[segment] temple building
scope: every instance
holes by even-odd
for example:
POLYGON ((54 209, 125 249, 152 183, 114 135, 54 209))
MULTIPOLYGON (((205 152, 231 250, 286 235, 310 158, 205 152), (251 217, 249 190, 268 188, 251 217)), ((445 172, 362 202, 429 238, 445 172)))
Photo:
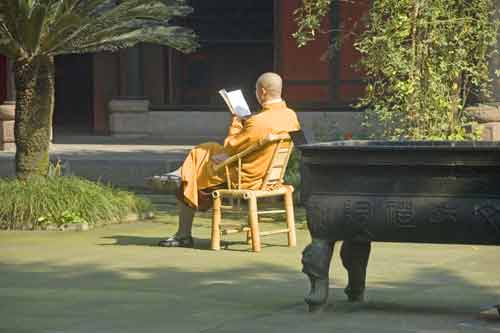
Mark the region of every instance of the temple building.
MULTIPOLYGON (((284 82, 284 97, 290 107, 297 111, 306 133, 321 132, 321 126, 328 127, 332 136, 360 131, 361 113, 351 106, 363 93, 364 87, 362 75, 353 66, 360 57, 353 47, 353 37, 344 32, 356 29, 355 25, 370 7, 371 1, 333 1, 331 14, 324 19, 322 30, 317 39, 300 50, 291 35, 296 29, 292 14, 302 0, 189 0, 195 11, 181 23, 193 28, 199 36, 201 47, 194 53, 182 54, 168 47, 144 44, 118 52, 81 55, 56 56, 56 98, 54 118, 54 133, 73 133, 130 136, 155 136, 182 140, 190 138, 196 140, 224 137, 231 116, 217 92, 221 89, 242 89, 253 110, 257 108, 254 89, 255 80, 263 72, 274 71, 282 75, 284 82), (341 38, 342 42, 338 48, 330 48, 331 41, 341 38)), ((12 98, 8 61, 0 55, 0 103, 12 98)))

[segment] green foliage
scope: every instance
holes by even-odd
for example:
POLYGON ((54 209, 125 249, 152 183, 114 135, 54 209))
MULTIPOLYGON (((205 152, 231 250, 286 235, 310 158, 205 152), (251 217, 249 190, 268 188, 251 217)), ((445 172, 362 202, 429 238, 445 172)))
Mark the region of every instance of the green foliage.
POLYGON ((469 133, 463 127, 470 121, 464 109, 473 88, 483 96, 487 95, 489 83, 487 61, 491 51, 491 47, 496 41, 499 24, 492 19, 494 7, 491 0, 450 1, 446 0, 376 0, 369 14, 369 26, 355 46, 363 55, 361 65, 369 79, 366 95, 358 105, 366 107, 367 124, 381 137, 394 139, 433 140, 459 140, 476 138, 475 132, 469 133))
POLYGON ((58 160, 54 163, 50 163, 49 165, 48 176, 51 177, 58 177, 63 175, 62 161, 58 160))
POLYGON ((301 181, 300 170, 300 165, 301 157, 299 149, 294 149, 290 157, 284 179, 284 182, 293 186, 297 190, 295 191, 299 193, 301 181))
POLYGON ((135 196, 134 194, 97 183, 74 177, 35 177, 26 182, 16 180, 4 179, 0 180, 0 229, 28 229, 35 228, 48 223, 57 225, 86 222, 91 225, 122 221, 129 213, 143 213, 153 210, 150 202, 135 196))
MULTIPOLYGON (((500 29, 500 22, 495 17, 494 0, 375 0, 370 11, 367 29, 360 37, 355 46, 362 54, 361 66, 368 79, 366 95, 357 106, 366 108, 366 125, 377 137, 395 139, 460 140, 478 138, 478 131, 466 131, 466 125, 473 125, 463 108, 474 99, 486 99, 489 94, 488 59, 496 50, 492 47, 496 42, 500 29)), ((320 21, 330 9, 331 0, 303 0, 302 5, 295 12, 298 29, 294 35, 300 47, 315 38, 320 28, 320 21)), ((496 69, 496 75, 500 77, 500 71, 496 69)))
POLYGON ((186 5, 185 0, 47 0, 43 1, 21 0, 1 0, 0 5, 0 53, 15 59, 30 59, 40 55, 51 56, 60 54, 111 51, 133 46, 141 42, 153 43, 169 46, 187 53, 197 46, 196 38, 192 30, 171 24, 172 18, 185 16, 192 12, 192 8, 186 5))
POLYGON ((54 162, 50 162, 49 164, 49 168, 48 177, 73 176, 75 175, 72 173, 70 165, 68 161, 62 160, 58 158, 54 162))
POLYGON ((40 216, 37 220, 38 225, 51 224, 58 226, 70 224, 89 223, 89 222, 80 216, 80 214, 70 211, 63 211, 62 213, 54 215, 40 216))
POLYGON ((299 47, 305 46, 309 42, 315 39, 317 33, 320 29, 322 18, 330 11, 331 0, 302 0, 301 6, 294 11, 294 19, 297 24, 297 31, 292 35, 296 39, 299 47))

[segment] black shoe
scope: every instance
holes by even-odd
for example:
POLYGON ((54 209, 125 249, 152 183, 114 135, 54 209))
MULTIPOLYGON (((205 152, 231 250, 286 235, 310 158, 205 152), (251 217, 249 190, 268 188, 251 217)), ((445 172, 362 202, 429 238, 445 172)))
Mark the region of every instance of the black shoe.
POLYGON ((347 295, 349 303, 350 302, 364 302, 365 300, 365 296, 364 289, 360 290, 354 290, 348 286, 344 289, 344 293, 347 295))
POLYGON ((482 319, 493 320, 500 320, 500 305, 496 305, 494 306, 490 306, 482 308, 479 314, 479 317, 482 319))
POLYGON ((182 247, 191 248, 194 246, 194 242, 192 236, 182 237, 177 236, 173 236, 166 239, 162 240, 158 243, 158 246, 163 247, 182 247))

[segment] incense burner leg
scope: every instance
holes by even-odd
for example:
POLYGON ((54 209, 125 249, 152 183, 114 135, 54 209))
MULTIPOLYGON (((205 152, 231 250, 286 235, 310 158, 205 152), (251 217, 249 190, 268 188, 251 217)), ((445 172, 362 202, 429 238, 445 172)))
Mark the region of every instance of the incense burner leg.
POLYGON ((344 291, 351 302, 364 302, 364 295, 366 284, 366 273, 371 247, 371 243, 368 241, 344 241, 341 248, 340 254, 343 266, 344 266, 348 273, 348 284, 344 291))
POLYGON ((308 304, 310 312, 315 312, 324 309, 326 306, 328 298, 329 286, 329 270, 334 246, 334 242, 320 239, 313 238, 312 242, 304 249, 302 258, 303 270, 302 270, 308 277, 310 281, 310 291, 305 298, 305 302, 308 304))

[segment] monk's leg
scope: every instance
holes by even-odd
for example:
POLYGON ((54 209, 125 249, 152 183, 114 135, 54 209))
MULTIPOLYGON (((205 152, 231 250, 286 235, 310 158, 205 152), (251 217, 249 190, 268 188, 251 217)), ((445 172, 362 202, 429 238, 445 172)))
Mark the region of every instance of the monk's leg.
POLYGON ((174 236, 161 241, 158 245, 169 247, 190 247, 194 244, 191 235, 192 224, 194 216, 196 210, 203 210, 203 200, 199 193, 204 189, 209 188, 224 183, 223 178, 213 170, 211 159, 213 155, 224 151, 223 146, 216 143, 204 143, 193 148, 189 153, 180 169, 168 174, 171 175, 180 171, 181 178, 179 180, 180 186, 177 194, 178 200, 179 223, 177 232, 174 236))
POLYGON ((216 172, 213 167, 211 159, 214 155, 218 154, 224 151, 224 147, 216 143, 205 143, 197 146, 190 151, 183 164, 181 169, 182 187, 182 195, 179 197, 190 206, 195 208, 199 207, 199 200, 198 195, 199 191, 208 188, 218 185, 224 182, 224 174, 223 170, 216 172))
POLYGON ((178 200, 177 203, 179 217, 178 224, 178 229, 175 235, 166 239, 160 241, 158 245, 165 247, 193 247, 194 243, 191 234, 192 224, 194 217, 195 209, 188 206, 182 200, 178 200))
POLYGON ((178 230, 176 235, 182 238, 191 237, 193 220, 194 218, 195 210, 187 205, 181 200, 177 200, 178 214, 179 212, 178 223, 178 230))

